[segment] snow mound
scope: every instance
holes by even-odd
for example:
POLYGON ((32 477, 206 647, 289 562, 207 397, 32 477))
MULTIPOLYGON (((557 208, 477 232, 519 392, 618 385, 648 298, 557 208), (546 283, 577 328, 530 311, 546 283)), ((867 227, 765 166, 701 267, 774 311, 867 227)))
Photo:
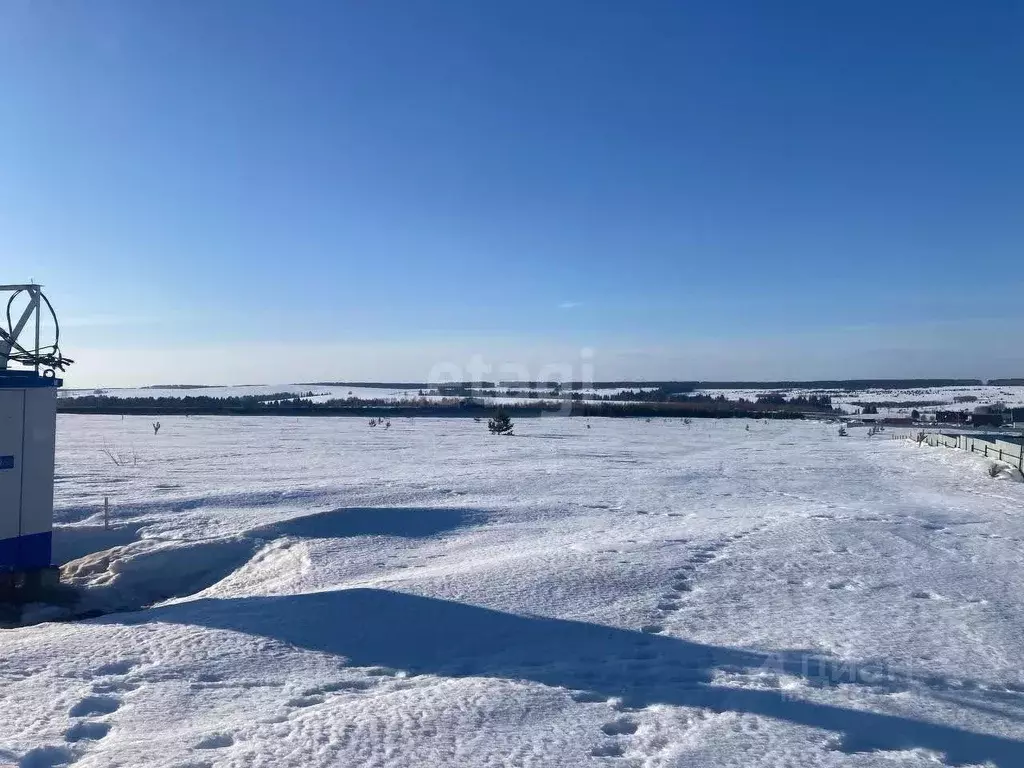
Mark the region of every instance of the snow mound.
MULTIPOLYGON (((480 514, 467 510, 444 508, 344 508, 300 516, 256 527, 244 533, 196 540, 184 539, 141 538, 78 557, 61 566, 61 582, 78 593, 73 615, 82 617, 141 608, 175 598, 204 594, 222 581, 226 582, 216 594, 273 592, 308 569, 309 559, 304 547, 293 544, 304 539, 334 539, 367 536, 410 538, 432 537, 481 520, 480 514)), ((96 542, 132 539, 139 531, 134 527, 105 531, 100 527, 74 526, 82 532, 76 538, 63 534, 65 552, 96 542)), ((51 619, 60 616, 52 611, 34 615, 51 619)))
POLYGON ((61 567, 61 581, 79 591, 79 601, 74 610, 80 615, 97 614, 139 608, 175 597, 193 594, 223 579, 251 558, 257 545, 255 540, 245 537, 226 537, 199 542, 144 539, 81 557, 61 567))

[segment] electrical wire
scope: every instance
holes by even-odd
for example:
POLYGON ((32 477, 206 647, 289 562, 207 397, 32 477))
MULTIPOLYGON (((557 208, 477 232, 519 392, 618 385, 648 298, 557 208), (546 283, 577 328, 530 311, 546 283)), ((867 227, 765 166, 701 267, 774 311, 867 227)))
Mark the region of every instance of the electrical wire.
MULTIPOLYGON (((54 322, 54 339, 51 344, 43 345, 34 351, 25 348, 14 339, 14 325, 12 317, 12 307, 16 298, 27 288, 20 288, 12 293, 7 303, 6 310, 7 329, 0 328, 0 340, 9 345, 10 349, 6 356, 8 360, 13 361, 28 367, 33 367, 37 366, 54 370, 64 371, 74 361, 62 355, 59 344, 60 338, 60 326, 55 312, 49 300, 42 291, 37 291, 39 297, 46 305, 54 322)), ((36 312, 40 312, 42 307, 36 306, 36 312)))

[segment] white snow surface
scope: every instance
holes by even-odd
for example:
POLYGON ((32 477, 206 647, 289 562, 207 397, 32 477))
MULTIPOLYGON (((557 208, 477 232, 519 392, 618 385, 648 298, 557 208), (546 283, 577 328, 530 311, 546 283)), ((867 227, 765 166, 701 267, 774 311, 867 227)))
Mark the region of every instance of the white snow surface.
POLYGON ((0 630, 0 761, 22 766, 504 766, 849 767, 1024 766, 1023 483, 990 477, 980 456, 853 433, 844 439, 824 423, 541 418, 516 420, 515 437, 496 437, 470 419, 396 419, 387 431, 355 418, 166 417, 157 436, 142 417, 60 416, 58 433, 56 550, 67 578, 85 591, 79 610, 114 611, 89 619, 0 630), (102 497, 111 500, 112 531, 102 530, 102 497), (117 466, 101 448, 133 460, 117 466))

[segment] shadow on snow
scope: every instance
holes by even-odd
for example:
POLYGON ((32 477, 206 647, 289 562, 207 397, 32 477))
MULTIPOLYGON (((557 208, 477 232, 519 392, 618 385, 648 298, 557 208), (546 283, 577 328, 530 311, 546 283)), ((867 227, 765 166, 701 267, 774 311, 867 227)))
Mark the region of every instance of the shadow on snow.
POLYGON ((363 536, 389 536, 411 538, 422 538, 441 534, 479 522, 484 517, 483 513, 475 510, 452 508, 385 507, 375 508, 352 507, 339 509, 293 518, 252 529, 247 534, 253 537, 270 539, 281 537, 316 538, 333 538, 363 536))
MULTIPOLYGON (((510 614, 464 604, 377 589, 350 589, 298 595, 201 600, 158 608, 143 614, 108 616, 98 621, 127 624, 159 621, 231 630, 279 640, 296 646, 346 657, 353 666, 382 666, 448 677, 483 676, 523 680, 621 698, 626 707, 666 704, 761 715, 842 735, 835 748, 848 752, 926 748, 944 753, 948 762, 954 765, 992 763, 1007 768, 1024 764, 1024 743, 1009 738, 972 732, 951 726, 802 700, 776 690, 724 687, 710 684, 715 671, 741 672, 772 668, 816 684, 843 671, 820 658, 810 670, 803 655, 793 652, 773 655, 693 643, 680 639, 580 622, 510 614)), ((852 682, 867 685, 890 684, 858 679, 852 682)))

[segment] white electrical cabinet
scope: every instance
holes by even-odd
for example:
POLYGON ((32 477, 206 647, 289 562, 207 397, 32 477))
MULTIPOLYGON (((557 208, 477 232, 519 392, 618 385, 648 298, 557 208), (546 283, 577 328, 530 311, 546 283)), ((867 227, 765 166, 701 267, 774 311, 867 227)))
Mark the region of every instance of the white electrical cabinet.
POLYGON ((20 571, 49 567, 51 558, 56 410, 56 392, 61 380, 28 372, 0 371, 0 571, 20 571))

